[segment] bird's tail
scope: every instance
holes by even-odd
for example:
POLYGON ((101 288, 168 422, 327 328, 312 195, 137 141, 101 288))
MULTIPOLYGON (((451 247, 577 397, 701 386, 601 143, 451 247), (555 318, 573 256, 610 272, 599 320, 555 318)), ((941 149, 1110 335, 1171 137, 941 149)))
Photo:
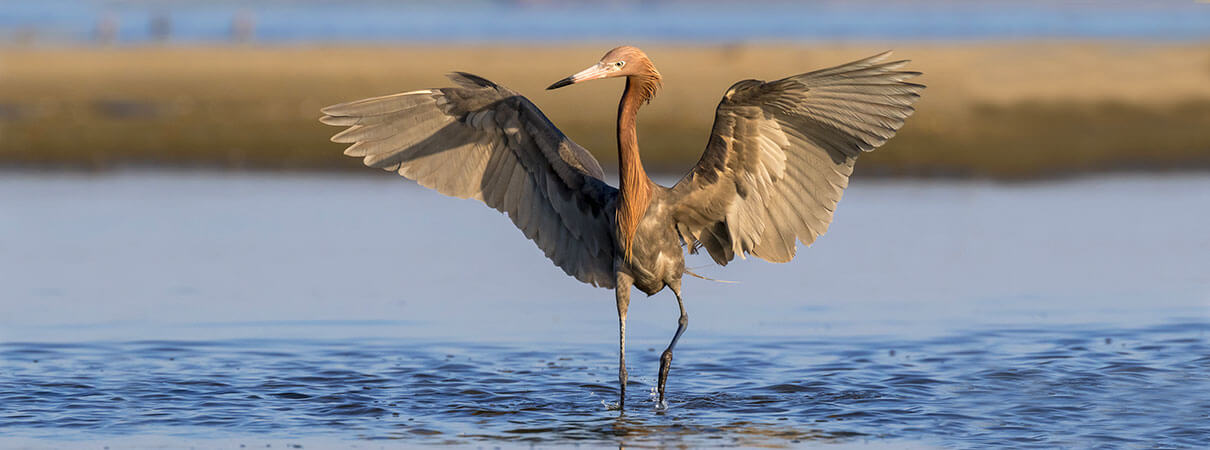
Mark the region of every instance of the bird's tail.
POLYGON ((707 277, 696 273, 686 268, 684 272, 700 279, 716 282, 737 284, 740 282, 736 281, 720 280, 707 277))

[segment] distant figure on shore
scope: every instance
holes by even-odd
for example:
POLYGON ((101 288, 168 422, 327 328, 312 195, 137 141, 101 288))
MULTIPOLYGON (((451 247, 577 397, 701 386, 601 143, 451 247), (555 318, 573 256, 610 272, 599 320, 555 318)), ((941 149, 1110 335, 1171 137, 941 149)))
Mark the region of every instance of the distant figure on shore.
POLYGON ((256 22, 254 13, 247 9, 240 9, 233 17, 231 25, 231 39, 237 43, 249 43, 254 39, 256 22))
POLYGON ((165 42, 170 38, 172 30, 171 16, 166 12, 161 11, 153 15, 149 23, 149 34, 152 40, 156 42, 165 42))
POLYGON ((94 42, 103 45, 109 45, 116 42, 120 26, 119 20, 116 14, 112 12, 104 12, 98 17, 94 34, 94 42))

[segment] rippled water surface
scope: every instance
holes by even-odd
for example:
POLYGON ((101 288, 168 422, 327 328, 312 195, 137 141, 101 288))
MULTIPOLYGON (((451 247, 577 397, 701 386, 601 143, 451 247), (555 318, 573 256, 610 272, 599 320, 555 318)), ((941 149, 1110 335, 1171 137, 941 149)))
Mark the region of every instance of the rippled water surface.
MULTIPOLYGON (((611 352, 566 345, 478 344, 371 339, 319 341, 297 340, 156 341, 56 344, 14 343, 1 345, 0 400, 6 406, 0 422, 9 433, 66 440, 135 433, 214 436, 260 434, 288 436, 304 443, 309 436, 341 435, 350 439, 403 439, 411 442, 458 443, 546 441, 642 444, 743 445, 905 438, 943 445, 1041 447, 1111 444, 1201 446, 1210 438, 1210 323, 1180 323, 1139 329, 998 329, 914 341, 875 337, 836 341, 807 339, 709 338, 686 343, 671 385, 673 391, 668 411, 657 411, 643 393, 654 385, 648 375, 632 381, 630 410, 621 416, 601 403, 615 401, 616 358, 611 352)), ((632 370, 654 373, 657 352, 636 348, 632 370)))
POLYGON ((657 411, 651 398, 659 355, 675 328, 676 306, 670 293, 633 300, 628 328, 629 399, 623 415, 607 406, 617 400, 616 314, 610 293, 568 280, 501 217, 473 202, 445 199, 392 178, 133 173, 96 177, 7 174, 0 182, 0 433, 0 446, 56 447, 93 441, 121 447, 270 445, 307 447, 457 444, 469 446, 674 446, 1041 447, 1201 447, 1210 439, 1210 238, 1205 232, 1210 177, 1112 178, 1025 185, 854 180, 829 235, 785 266, 748 261, 698 271, 741 284, 686 280, 690 327, 678 347, 669 384, 669 409, 657 411))

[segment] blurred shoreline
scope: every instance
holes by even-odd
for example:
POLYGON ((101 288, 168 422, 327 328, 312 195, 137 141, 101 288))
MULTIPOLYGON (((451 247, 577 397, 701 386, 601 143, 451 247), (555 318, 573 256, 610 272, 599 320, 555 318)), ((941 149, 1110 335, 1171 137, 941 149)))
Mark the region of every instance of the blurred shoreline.
MULTIPOLYGON (((366 170, 327 138, 339 130, 317 123, 319 107, 366 97, 450 84, 442 76, 453 70, 472 71, 531 98, 564 133, 594 153, 606 167, 615 165, 614 118, 621 81, 607 81, 551 92, 543 87, 594 62, 612 44, 579 44, 563 46, 377 45, 301 47, 271 46, 0 47, 0 170, 98 170, 135 167, 325 171, 366 170)), ((711 45, 643 45, 665 77, 665 88, 638 117, 644 163, 660 173, 682 173, 695 163, 705 144, 716 103, 728 85, 745 78, 771 79, 839 64, 893 47, 896 57, 914 60, 907 68, 924 72, 917 80, 930 87, 899 135, 880 150, 863 156, 857 172, 860 176, 969 177, 1004 179, 1048 178, 1100 172, 1210 170, 1210 43, 1093 41, 1010 42, 798 44, 711 45)))

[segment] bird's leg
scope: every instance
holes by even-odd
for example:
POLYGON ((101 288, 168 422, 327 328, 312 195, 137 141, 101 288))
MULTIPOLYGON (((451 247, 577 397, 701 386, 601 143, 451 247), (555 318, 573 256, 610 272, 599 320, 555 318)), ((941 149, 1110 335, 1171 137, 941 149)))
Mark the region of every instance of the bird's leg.
POLYGON ((660 360, 660 366, 658 374, 658 406, 662 408, 665 407, 665 386, 671 363, 673 356, 673 351, 679 339, 687 327, 688 319, 687 313, 681 296, 679 290, 674 290, 680 310, 680 316, 678 322, 678 326, 675 334, 666 350, 662 354, 660 360))
POLYGON ((625 354, 626 346, 626 320, 629 303, 629 299, 631 283, 629 279, 625 275, 619 274, 618 281, 615 285, 615 293, 616 297, 619 321, 619 401, 618 406, 620 410, 624 408, 626 388, 628 377, 625 354))

